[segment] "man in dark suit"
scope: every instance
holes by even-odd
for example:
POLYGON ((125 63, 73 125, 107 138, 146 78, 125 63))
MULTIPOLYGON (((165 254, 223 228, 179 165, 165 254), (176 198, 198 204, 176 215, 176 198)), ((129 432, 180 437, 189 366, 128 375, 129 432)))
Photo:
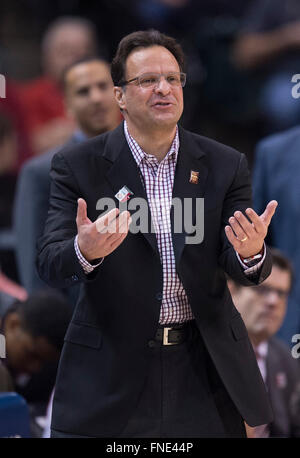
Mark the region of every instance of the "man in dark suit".
POLYGON ((297 392, 297 386, 300 381, 300 370, 298 362, 293 358, 288 346, 283 342, 274 336, 281 325, 286 312, 288 294, 289 294, 292 282, 292 269, 288 259, 277 250, 273 248, 272 252, 273 260, 273 266, 271 274, 263 284, 252 288, 245 288, 230 281, 229 285, 234 303, 241 314, 247 328, 250 339, 254 347, 258 363, 263 377, 267 387, 274 414, 274 419, 270 424, 258 427, 250 432, 252 437, 300 437, 300 420, 299 411, 295 414, 293 406, 293 398, 297 392))
MULTIPOLYGON (((29 294, 47 285, 39 278, 35 268, 36 246, 37 240, 42 234, 47 215, 50 190, 50 172, 52 157, 63 146, 28 161, 21 170, 18 181, 14 207, 14 228, 16 239, 16 258, 21 282, 29 294)), ((74 119, 78 128, 65 146, 73 146, 99 134, 115 128, 120 121, 120 114, 113 95, 113 86, 108 63, 98 57, 84 58, 74 63, 65 71, 64 80, 65 103, 70 117, 74 119)))
POLYGON ((271 195, 278 201, 278 209, 271 223, 268 234, 268 243, 282 251, 290 260, 293 266, 295 279, 289 296, 287 312, 277 335, 291 347, 293 335, 300 333, 300 314, 299 310, 300 296, 300 232, 299 228, 300 222, 299 207, 300 185, 299 175, 300 169, 300 157, 299 153, 300 143, 300 127, 298 126, 265 138, 259 142, 256 148, 253 175, 253 199, 255 211, 259 212, 263 209, 271 195))
POLYGON ((226 283, 224 270, 245 286, 260 283, 269 275, 271 267, 270 254, 263 241, 277 202, 270 202, 261 217, 250 208, 251 194, 248 171, 244 155, 212 140, 190 133, 176 125, 183 111, 184 61, 182 50, 175 40, 156 31, 129 34, 120 43, 111 68, 116 98, 126 121, 114 131, 97 137, 84 145, 67 149, 55 155, 52 162, 50 207, 44 234, 39 243, 38 267, 40 276, 51 285, 61 287, 82 282, 81 294, 65 339, 53 404, 52 437, 245 437, 243 418, 252 425, 269 422, 272 416, 264 386, 243 321, 233 305, 226 283), (147 210, 138 214, 113 208, 104 215, 98 213, 109 199, 115 204, 146 203, 147 210), (178 229, 182 213, 186 222, 204 226, 204 241, 195 243, 195 236, 184 223, 184 229, 178 229), (198 218, 200 198, 205 198, 204 220, 198 218), (175 211, 171 205, 176 198, 183 203, 183 212, 175 211), (137 232, 138 219, 143 227, 137 232))

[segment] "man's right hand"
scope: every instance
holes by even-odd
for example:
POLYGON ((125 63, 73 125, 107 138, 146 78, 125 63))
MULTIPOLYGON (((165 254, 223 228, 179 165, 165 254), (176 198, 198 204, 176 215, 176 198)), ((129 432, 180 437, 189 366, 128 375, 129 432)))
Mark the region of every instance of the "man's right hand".
POLYGON ((115 208, 110 211, 105 215, 92 222, 87 216, 87 205, 84 199, 80 198, 79 197, 76 221, 78 233, 78 237, 77 242, 81 253, 88 262, 90 262, 96 259, 105 257, 115 250, 123 241, 126 238, 131 220, 130 213, 127 211, 120 213, 119 209, 115 208))

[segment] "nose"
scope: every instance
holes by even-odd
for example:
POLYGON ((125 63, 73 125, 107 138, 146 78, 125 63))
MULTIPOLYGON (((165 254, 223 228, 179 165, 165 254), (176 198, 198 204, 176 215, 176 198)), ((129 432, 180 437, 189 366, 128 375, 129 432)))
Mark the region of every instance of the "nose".
POLYGON ((275 308, 280 298, 278 292, 274 290, 271 290, 266 297, 266 302, 269 308, 275 308))
POLYGON ((90 97, 91 101, 96 103, 97 102, 101 102, 103 98, 103 93, 99 88, 95 87, 96 88, 92 88, 90 92, 90 97))
POLYGON ((170 91, 170 85, 167 81, 165 77, 162 75, 156 87, 155 88, 155 92, 163 95, 167 95, 170 91))

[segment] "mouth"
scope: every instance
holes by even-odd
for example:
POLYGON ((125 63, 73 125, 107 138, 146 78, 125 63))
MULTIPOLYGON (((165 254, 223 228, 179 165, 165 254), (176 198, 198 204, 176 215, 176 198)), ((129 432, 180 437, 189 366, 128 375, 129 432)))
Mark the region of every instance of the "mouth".
POLYGON ((159 101, 161 102, 157 102, 151 106, 158 109, 167 109, 173 106, 173 104, 169 102, 165 102, 159 101))
POLYGON ((272 321, 276 320, 277 317, 276 316, 274 313, 266 313, 262 315, 261 314, 261 319, 263 320, 272 321))
POLYGON ((101 118, 106 116, 107 112, 107 110, 100 108, 102 109, 93 110, 95 111, 91 112, 91 116, 94 118, 101 118))

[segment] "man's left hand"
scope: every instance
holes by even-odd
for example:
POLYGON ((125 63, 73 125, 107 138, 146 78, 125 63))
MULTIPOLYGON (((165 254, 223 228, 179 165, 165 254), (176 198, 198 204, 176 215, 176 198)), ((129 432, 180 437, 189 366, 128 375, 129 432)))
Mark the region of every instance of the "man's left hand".
POLYGON ((233 216, 229 218, 229 222, 230 226, 225 226, 225 232, 228 239, 237 253, 243 258, 247 258, 255 255, 259 253, 263 246, 264 240, 267 234, 268 227, 275 212, 278 203, 274 199, 268 203, 264 212, 260 216, 251 208, 247 208, 245 212, 247 217, 240 211, 236 211, 233 216))

